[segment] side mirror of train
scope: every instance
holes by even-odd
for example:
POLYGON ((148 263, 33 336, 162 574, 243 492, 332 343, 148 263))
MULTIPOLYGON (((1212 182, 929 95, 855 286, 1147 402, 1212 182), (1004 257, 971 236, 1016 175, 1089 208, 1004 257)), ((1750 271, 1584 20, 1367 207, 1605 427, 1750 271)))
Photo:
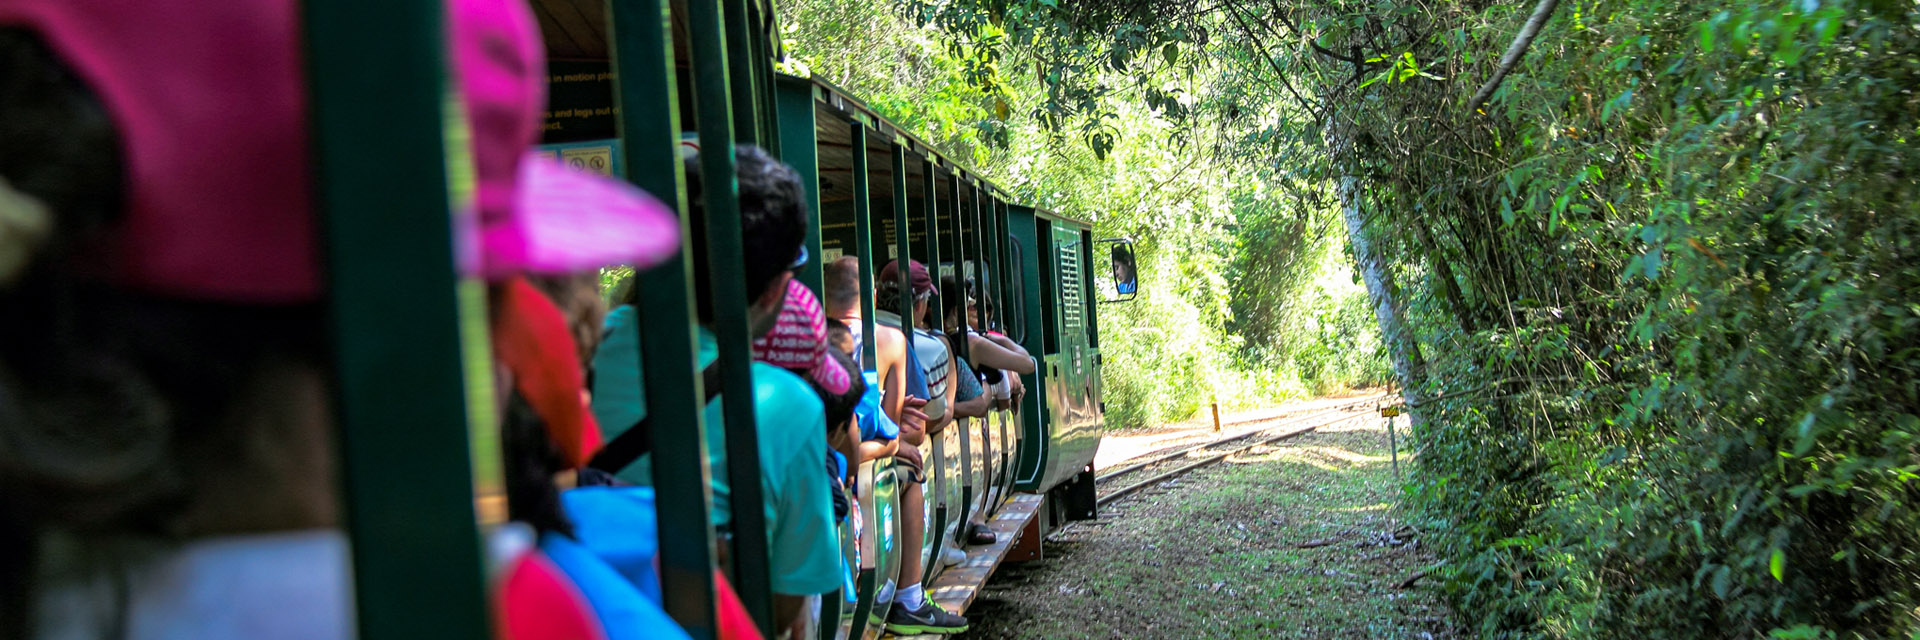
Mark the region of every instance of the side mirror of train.
POLYGON ((1103 303, 1124 302, 1130 301, 1137 297, 1139 288, 1137 264, 1132 248, 1133 240, 1125 238, 1109 238, 1099 242, 1112 244, 1110 251, 1110 271, 1116 298, 1102 301, 1103 303))

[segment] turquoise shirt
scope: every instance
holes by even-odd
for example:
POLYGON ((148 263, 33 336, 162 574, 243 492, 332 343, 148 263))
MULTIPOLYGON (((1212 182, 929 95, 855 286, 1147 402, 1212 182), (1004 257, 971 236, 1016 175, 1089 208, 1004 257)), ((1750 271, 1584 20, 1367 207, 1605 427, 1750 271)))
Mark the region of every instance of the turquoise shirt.
MULTIPOLYGON (((797 375, 773 365, 755 362, 752 369, 760 464, 769 545, 773 592, 791 595, 808 595, 828 592, 841 587, 841 560, 827 467, 824 407, 810 384, 797 375)), ((639 314, 629 305, 611 311, 604 322, 606 335, 594 356, 593 412, 608 440, 632 427, 646 415, 644 394, 641 390, 640 355, 636 327, 639 314)), ((731 522, 730 490, 727 480, 725 436, 727 427, 719 398, 704 408, 714 508, 710 515, 715 527, 731 522)), ((621 478, 642 486, 652 486, 650 454, 616 474, 621 478)), ((699 329, 699 364, 703 368, 717 358, 717 342, 705 327, 699 329)))

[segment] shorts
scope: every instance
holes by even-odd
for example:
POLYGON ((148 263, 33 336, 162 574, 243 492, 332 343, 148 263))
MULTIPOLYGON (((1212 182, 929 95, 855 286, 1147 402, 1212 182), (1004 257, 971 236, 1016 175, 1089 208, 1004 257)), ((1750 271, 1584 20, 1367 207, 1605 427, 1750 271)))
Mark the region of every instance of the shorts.
POLYGON ((927 480, 924 471, 919 466, 905 458, 899 457, 894 457, 896 468, 905 472, 901 474, 904 481, 916 484, 925 484, 927 480))

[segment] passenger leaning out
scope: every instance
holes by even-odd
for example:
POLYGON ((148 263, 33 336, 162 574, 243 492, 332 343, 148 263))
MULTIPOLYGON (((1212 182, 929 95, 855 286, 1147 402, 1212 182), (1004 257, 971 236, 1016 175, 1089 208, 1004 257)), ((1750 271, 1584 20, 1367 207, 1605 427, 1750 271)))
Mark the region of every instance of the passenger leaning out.
MULTIPOLYGON (((775 629, 786 629, 802 616, 807 597, 830 592, 842 586, 841 567, 830 485, 821 478, 828 456, 822 402, 805 379, 780 367, 757 361, 751 368, 756 425, 728 425, 717 397, 705 406, 713 501, 712 524, 725 531, 732 521, 725 440, 728 429, 756 429, 770 556, 771 587, 775 595, 775 629)), ((717 313, 710 286, 715 277, 743 278, 750 299, 747 314, 754 338, 765 334, 775 325, 785 303, 793 270, 807 262, 803 244, 809 217, 798 175, 759 147, 741 146, 735 151, 745 269, 737 274, 709 272, 705 260, 693 259, 700 326, 698 332, 699 367, 712 367, 720 348, 711 328, 717 313)), ((639 365, 637 287, 628 286, 626 297, 607 316, 604 341, 594 354, 593 410, 610 438, 643 426, 646 415, 639 365)), ((615 471, 622 480, 643 486, 652 486, 651 452, 615 471)), ((696 150, 686 161, 689 201, 699 204, 702 182, 696 150)))

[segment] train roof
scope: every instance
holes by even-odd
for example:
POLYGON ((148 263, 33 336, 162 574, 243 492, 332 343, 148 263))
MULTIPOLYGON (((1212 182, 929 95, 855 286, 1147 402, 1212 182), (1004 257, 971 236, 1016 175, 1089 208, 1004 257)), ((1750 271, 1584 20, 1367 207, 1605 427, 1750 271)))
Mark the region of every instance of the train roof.
MULTIPOLYGON (((897 143, 912 156, 918 156, 921 161, 906 163, 908 197, 922 197, 922 179, 926 160, 932 160, 936 176, 957 176, 962 182, 975 184, 1003 202, 1014 203, 1013 195, 962 162, 948 155, 909 130, 889 120, 850 92, 819 76, 800 76, 781 74, 777 80, 782 84, 802 87, 811 93, 815 107, 815 135, 818 140, 822 202, 846 201, 853 197, 850 181, 832 179, 837 175, 850 175, 852 170, 851 122, 859 122, 874 134, 867 137, 866 147, 872 174, 891 176, 888 154, 892 144, 897 143)), ((870 184, 870 195, 875 198, 892 197, 892 180, 878 180, 870 184)), ((936 183, 936 198, 947 198, 949 186, 944 180, 936 183)))
MULTIPOLYGON (((606 0, 530 0, 551 59, 609 60, 611 51, 607 37, 609 30, 606 0)), ((687 26, 676 11, 673 26, 677 60, 689 60, 687 26)), ((767 27, 767 41, 775 60, 785 56, 781 40, 776 32, 778 20, 769 20, 767 27)), ((746 0, 757 6, 761 16, 778 16, 771 0, 746 0)), ((685 0, 671 0, 674 5, 684 4, 685 0)))

